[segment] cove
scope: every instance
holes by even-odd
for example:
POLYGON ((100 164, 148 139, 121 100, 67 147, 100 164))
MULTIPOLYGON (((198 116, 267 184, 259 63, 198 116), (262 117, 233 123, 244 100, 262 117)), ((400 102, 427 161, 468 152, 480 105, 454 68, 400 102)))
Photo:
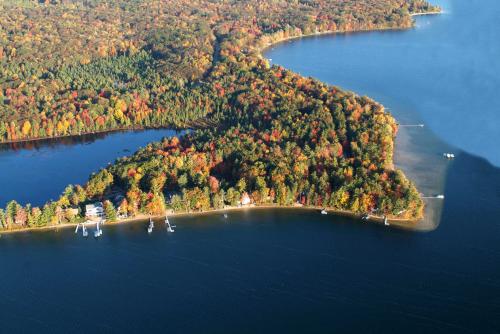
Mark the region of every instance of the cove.
POLYGON ((90 174, 111 163, 117 158, 131 154, 139 148, 162 138, 181 134, 175 131, 166 129, 162 130, 150 129, 150 130, 104 133, 79 137, 70 137, 59 139, 0 145, 0 199, 0 207, 4 207, 8 201, 15 200, 22 204, 42 205, 49 199, 57 199, 68 184, 82 184, 86 182, 90 174))

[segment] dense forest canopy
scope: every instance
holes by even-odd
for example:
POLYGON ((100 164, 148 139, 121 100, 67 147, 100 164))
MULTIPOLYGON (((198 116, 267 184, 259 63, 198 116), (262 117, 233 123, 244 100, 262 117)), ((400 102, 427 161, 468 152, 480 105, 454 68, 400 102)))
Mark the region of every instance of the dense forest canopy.
POLYGON ((190 127, 197 130, 183 137, 155 143, 93 176, 85 187, 69 187, 57 202, 48 203, 44 208, 23 207, 13 201, 0 215, 3 227, 49 224, 67 219, 56 213, 96 198, 108 198, 110 193, 122 192, 127 195, 119 207, 128 213, 162 212, 167 204, 176 209, 201 210, 234 203, 247 192, 254 202, 288 205, 298 202, 359 212, 375 211, 403 218, 421 217, 423 205, 415 188, 400 171, 392 168, 393 141, 397 128, 394 119, 376 102, 295 74, 278 66, 271 66, 260 54, 260 49, 283 39, 322 32, 401 28, 412 27, 410 13, 439 10, 420 0, 158 0, 4 0, 0 5, 0 139, 4 142, 139 127, 190 127))

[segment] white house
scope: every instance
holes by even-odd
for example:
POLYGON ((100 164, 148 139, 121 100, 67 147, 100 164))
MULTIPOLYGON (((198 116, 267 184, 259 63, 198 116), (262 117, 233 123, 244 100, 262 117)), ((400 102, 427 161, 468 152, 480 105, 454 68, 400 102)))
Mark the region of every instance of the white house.
POLYGON ((94 202, 96 203, 86 205, 85 209, 85 213, 86 217, 103 217, 104 215, 104 211, 102 202, 94 202))
POLYGON ((247 205, 251 204, 251 200, 248 194, 248 193, 245 192, 242 196, 240 200, 241 205, 247 205))

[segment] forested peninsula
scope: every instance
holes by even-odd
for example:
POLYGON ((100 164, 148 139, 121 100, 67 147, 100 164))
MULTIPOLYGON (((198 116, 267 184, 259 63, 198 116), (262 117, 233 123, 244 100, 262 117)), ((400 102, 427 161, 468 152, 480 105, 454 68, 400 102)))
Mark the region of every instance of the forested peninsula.
POLYGON ((413 24, 410 14, 440 10, 420 0, 116 0, 4 0, 0 5, 0 142, 47 138, 129 128, 168 127, 193 129, 188 134, 153 143, 93 174, 85 185, 69 185, 58 200, 49 202, 42 207, 23 206, 12 200, 0 214, 0 229, 8 230, 79 222, 84 219, 83 205, 102 200, 109 220, 115 220, 117 215, 162 214, 167 208, 176 211, 203 211, 241 204, 243 200, 256 204, 319 206, 356 213, 374 213, 400 219, 416 220, 422 217, 424 205, 414 185, 393 164, 394 139, 397 132, 397 122, 377 102, 299 75, 279 66, 272 66, 260 55, 263 48, 288 38, 330 32, 410 28, 413 24))

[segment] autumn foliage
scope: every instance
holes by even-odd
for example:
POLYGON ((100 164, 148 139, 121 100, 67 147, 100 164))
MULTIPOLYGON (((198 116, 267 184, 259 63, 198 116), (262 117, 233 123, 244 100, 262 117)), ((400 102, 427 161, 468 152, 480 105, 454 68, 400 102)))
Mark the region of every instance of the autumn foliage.
POLYGON ((137 127, 173 127, 199 129, 187 135, 154 143, 92 176, 84 187, 69 187, 58 201, 41 208, 24 207, 14 203, 0 213, 1 226, 52 224, 65 219, 60 209, 121 193, 125 198, 115 207, 130 214, 141 212, 160 213, 168 206, 176 210, 204 210, 238 203, 243 194, 248 194, 254 202, 288 205, 298 202, 307 205, 326 206, 358 212, 376 212, 408 218, 421 217, 423 205, 414 186, 392 164, 396 123, 381 105, 371 100, 296 74, 277 66, 272 66, 260 56, 261 49, 283 39, 321 32, 405 28, 413 24, 409 13, 437 9, 420 0, 338 0, 284 1, 244 0, 238 1, 178 0, 112 1, 88 0, 48 1, 6 0, 0 3, 0 142, 62 136, 137 127))

